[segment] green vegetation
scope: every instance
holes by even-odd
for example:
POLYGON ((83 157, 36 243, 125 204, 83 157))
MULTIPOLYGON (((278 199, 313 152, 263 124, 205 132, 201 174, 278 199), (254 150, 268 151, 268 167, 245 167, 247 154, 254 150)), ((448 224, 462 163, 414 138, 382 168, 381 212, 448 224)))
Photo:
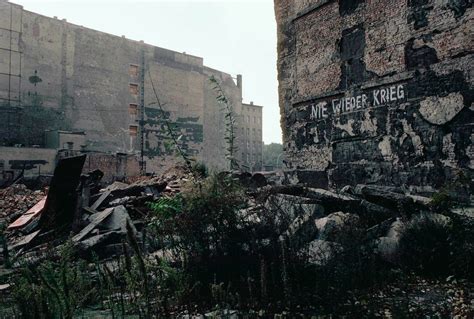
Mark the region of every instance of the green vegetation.
POLYGON ((224 113, 225 123, 226 127, 225 134, 226 132, 225 138, 227 145, 226 151, 227 151, 226 157, 229 162, 229 166, 230 170, 238 169, 239 164, 236 158, 236 154, 238 150, 235 142, 236 136, 236 120, 232 104, 230 100, 228 99, 226 94, 219 82, 214 76, 211 76, 209 80, 212 85, 214 90, 216 93, 216 99, 219 104, 222 105, 222 109, 224 113))
MULTIPOLYGON (((413 273, 434 278, 445 278, 450 275, 471 280, 474 251, 473 227, 467 220, 456 215, 441 215, 428 212, 412 215, 400 232, 399 253, 393 264, 383 261, 374 251, 376 242, 367 237, 366 226, 358 219, 338 230, 330 259, 322 263, 308 262, 308 255, 300 249, 299 242, 287 237, 274 235, 274 224, 277 217, 285 219, 288 212, 258 206, 249 212, 248 202, 254 200, 264 204, 270 194, 260 194, 258 199, 249 196, 246 189, 229 173, 214 173, 186 183, 179 195, 161 198, 148 204, 150 210, 146 224, 146 238, 136 236, 131 226, 127 225, 127 240, 122 243, 121 254, 108 261, 100 261, 96 258, 82 259, 69 242, 62 247, 59 260, 53 253, 37 266, 25 263, 14 282, 14 309, 24 318, 63 318, 80 317, 90 309, 106 310, 110 317, 136 316, 140 318, 171 317, 185 310, 200 312, 213 310, 216 316, 222 315, 226 309, 235 309, 252 317, 286 311, 299 311, 337 316, 350 313, 363 318, 372 306, 370 296, 363 295, 373 288, 399 284, 413 279, 413 273), (347 300, 358 300, 360 294, 363 303, 348 303, 347 300)), ((398 317, 408 317, 408 300, 395 308, 398 317)))
POLYGON ((263 165, 268 166, 275 167, 273 168, 277 169, 283 168, 283 144, 272 143, 270 144, 264 144, 263 147, 263 165))

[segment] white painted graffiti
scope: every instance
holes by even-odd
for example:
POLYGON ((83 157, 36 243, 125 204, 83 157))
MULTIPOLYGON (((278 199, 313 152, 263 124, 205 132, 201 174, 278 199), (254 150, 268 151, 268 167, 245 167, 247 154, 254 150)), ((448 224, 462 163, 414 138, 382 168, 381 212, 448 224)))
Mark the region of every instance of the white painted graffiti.
POLYGON ((316 120, 328 118, 330 114, 340 115, 346 113, 352 112, 371 107, 376 107, 388 105, 388 104, 400 101, 405 99, 405 89, 403 85, 397 85, 384 88, 375 89, 370 92, 350 97, 344 97, 337 99, 310 104, 311 109, 310 118, 312 120, 316 120))

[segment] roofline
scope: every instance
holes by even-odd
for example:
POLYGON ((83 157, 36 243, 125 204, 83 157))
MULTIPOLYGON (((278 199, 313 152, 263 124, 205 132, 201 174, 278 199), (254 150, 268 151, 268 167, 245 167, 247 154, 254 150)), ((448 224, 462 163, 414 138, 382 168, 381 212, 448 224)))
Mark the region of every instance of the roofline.
POLYGON ((257 107, 262 108, 265 106, 255 104, 243 103, 241 104, 243 105, 253 107, 257 107))
POLYGON ((91 31, 101 33, 109 36, 127 40, 139 44, 143 44, 148 46, 155 47, 170 51, 179 54, 196 58, 204 60, 203 57, 186 53, 180 52, 170 49, 147 43, 142 40, 136 40, 128 38, 123 35, 121 36, 103 31, 98 30, 88 27, 69 22, 66 18, 61 19, 57 18, 48 16, 32 11, 25 9, 24 6, 10 1, 6 0, 6 3, 22 8, 24 12, 25 11, 32 14, 55 21, 62 22, 66 23, 72 26, 85 29, 91 31))

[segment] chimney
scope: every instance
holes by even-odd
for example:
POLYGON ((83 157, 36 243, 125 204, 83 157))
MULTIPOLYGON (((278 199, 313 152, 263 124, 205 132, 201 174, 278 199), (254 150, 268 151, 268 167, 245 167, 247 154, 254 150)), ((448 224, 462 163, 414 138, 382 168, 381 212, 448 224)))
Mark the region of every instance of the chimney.
POLYGON ((241 94, 242 92, 242 76, 241 74, 237 74, 237 86, 240 90, 241 94))

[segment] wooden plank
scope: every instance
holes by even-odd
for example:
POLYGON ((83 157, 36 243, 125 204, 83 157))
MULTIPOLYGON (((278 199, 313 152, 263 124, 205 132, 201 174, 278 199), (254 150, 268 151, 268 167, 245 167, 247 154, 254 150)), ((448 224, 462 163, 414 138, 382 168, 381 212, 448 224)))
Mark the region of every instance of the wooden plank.
POLYGON ((84 209, 84 210, 91 214, 96 214, 99 212, 89 207, 86 206, 82 208, 84 209))
POLYGON ((108 208, 101 212, 99 214, 95 219, 72 238, 73 242, 78 242, 80 241, 86 236, 98 225, 104 220, 114 211, 115 207, 111 207, 113 208, 108 208))
POLYGON ((14 250, 20 247, 22 247, 30 243, 40 232, 40 230, 38 230, 24 237, 18 242, 14 243, 10 248, 9 246, 9 250, 14 250))
POLYGON ((25 213, 8 226, 8 229, 20 228, 28 224, 32 219, 43 211, 47 197, 45 196, 31 208, 25 213))
POLYGON ((101 195, 93 204, 93 205, 89 207, 94 210, 98 209, 99 207, 111 193, 111 192, 119 189, 123 189, 129 187, 129 185, 124 183, 118 182, 114 182, 114 183, 108 186, 101 195))
POLYGON ((94 203, 90 208, 96 210, 102 203, 110 194, 113 191, 111 190, 106 190, 94 203))

